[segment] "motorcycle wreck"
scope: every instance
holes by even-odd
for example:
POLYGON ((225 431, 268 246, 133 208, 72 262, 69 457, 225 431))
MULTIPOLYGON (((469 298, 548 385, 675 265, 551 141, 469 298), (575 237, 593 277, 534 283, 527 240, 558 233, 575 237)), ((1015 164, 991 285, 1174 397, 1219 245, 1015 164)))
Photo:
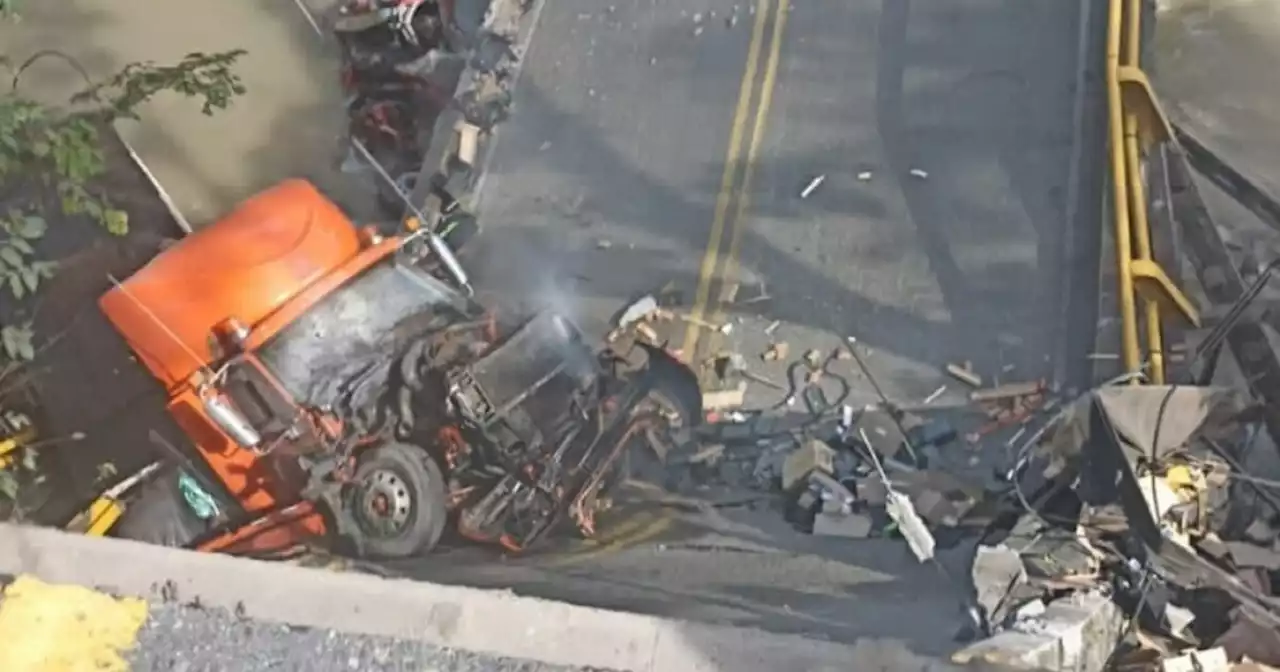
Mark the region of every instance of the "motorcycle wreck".
POLYGON ((420 230, 389 237, 357 228, 313 187, 295 179, 247 201, 234 213, 169 248, 101 298, 103 312, 167 393, 169 410, 191 445, 178 447, 157 439, 166 463, 130 496, 110 535, 223 553, 276 556, 318 542, 368 558, 403 558, 431 551, 451 526, 461 537, 521 553, 562 525, 591 535, 598 496, 626 477, 631 450, 664 452, 703 415, 695 374, 663 350, 639 345, 595 350, 569 318, 551 312, 516 318, 496 313, 440 278, 420 230))
MULTIPOLYGON (((464 64, 463 36, 453 26, 453 0, 356 0, 340 4, 330 28, 341 53, 341 82, 346 95, 346 109, 349 137, 362 143, 406 193, 412 190, 411 178, 418 173, 434 120, 441 111, 453 103, 453 91, 464 64)), ((398 218, 402 211, 401 203, 387 187, 379 182, 379 205, 389 217, 398 218)), ((360 171, 359 161, 353 153, 344 164, 344 171, 360 171)))

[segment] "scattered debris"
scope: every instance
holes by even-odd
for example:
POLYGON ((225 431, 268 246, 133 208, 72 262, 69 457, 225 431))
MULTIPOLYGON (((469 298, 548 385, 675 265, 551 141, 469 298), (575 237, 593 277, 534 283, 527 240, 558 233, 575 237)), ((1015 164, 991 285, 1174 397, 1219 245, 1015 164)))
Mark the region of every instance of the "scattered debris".
POLYGON ((871 180, 874 174, 870 171, 861 171, 856 176, 857 180, 862 182, 866 182, 871 180))
POLYGON ((712 411, 729 409, 741 407, 745 402, 746 383, 741 383, 730 389, 704 391, 703 400, 704 409, 712 411))
POLYGON ((927 172, 921 169, 917 168, 912 168, 909 172, 912 176, 922 180, 928 178, 929 176, 927 172))
MULTIPOLYGON (((985 535, 1003 542, 981 542, 974 565, 974 580, 990 635, 1005 627, 1023 604, 1097 592, 1106 586, 1129 627, 1116 638, 1115 669, 1171 670, 1238 670, 1246 659, 1262 665, 1280 665, 1280 572, 1256 564, 1280 568, 1280 499, 1244 471, 1248 449, 1260 430, 1250 412, 1252 405, 1243 395, 1228 389, 1181 386, 1114 386, 1095 390, 1066 406, 1019 446, 1004 521, 985 535), (1001 589, 1002 577, 989 569, 996 557, 1016 579, 1001 589)), ((1044 397, 1039 384, 1020 384, 1018 401, 1044 397)))
POLYGON ((781 324, 781 320, 774 320, 765 328, 764 333, 767 335, 772 335, 777 329, 781 324))
POLYGON ((702 448, 696 453, 688 458, 687 462, 691 464, 710 463, 718 461, 724 456, 726 449, 725 444, 712 444, 702 448))
POLYGON ((835 451, 823 441, 812 440, 805 443, 786 457, 782 467, 781 476, 781 485, 784 492, 793 490, 802 483, 806 482, 811 472, 817 470, 829 475, 834 473, 835 451))
POLYGON ((761 354, 762 361, 781 361, 787 358, 789 351, 789 344, 786 342, 774 342, 769 345, 765 352, 761 354))
POLYGON ((1230 672, 1232 666, 1224 649, 1219 646, 1211 649, 1192 651, 1182 655, 1162 661, 1160 668, 1161 672, 1230 672))
POLYGON ((616 321, 616 327, 622 329, 627 328, 640 321, 648 319, 659 310, 658 301, 653 295, 646 295, 624 309, 616 321))
POLYGON ((804 187, 800 194, 800 199, 806 199, 826 180, 826 176, 825 174, 819 175, 811 179, 809 183, 804 187))
POLYGON ((682 315, 681 319, 691 324, 707 329, 725 334, 731 333, 733 327, 732 323, 716 324, 696 316, 692 315, 682 315))
MULTIPOLYGON (((912 551, 921 562, 926 562, 934 559, 935 539, 907 497, 894 488, 890 479, 874 450, 869 450, 878 476, 885 490, 885 508, 888 515, 897 525, 912 551)), ((871 445, 865 434, 860 431, 860 437, 865 445, 871 445)))
POLYGON ((983 381, 981 377, 972 370, 972 364, 967 361, 961 364, 950 363, 946 365, 946 371, 954 378, 972 387, 977 388, 982 387, 983 381))
POLYGON ((970 400, 977 402, 986 402, 1033 396, 1043 393, 1046 389, 1046 382, 1041 380, 1031 382, 1003 384, 996 387, 975 390, 970 393, 970 400))
POLYGON ((947 386, 942 385, 932 392, 923 402, 926 406, 934 402, 944 394, 947 390, 947 386))
POLYGON ((754 296, 734 302, 735 306, 745 306, 769 300, 773 297, 768 293, 767 288, 764 282, 760 282, 756 287, 757 291, 754 296))

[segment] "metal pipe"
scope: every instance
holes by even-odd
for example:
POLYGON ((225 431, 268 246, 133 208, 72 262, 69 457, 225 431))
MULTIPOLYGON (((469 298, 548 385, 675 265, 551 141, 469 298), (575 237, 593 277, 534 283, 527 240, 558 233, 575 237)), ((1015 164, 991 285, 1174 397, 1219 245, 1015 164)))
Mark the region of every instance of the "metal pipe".
POLYGON ((403 190, 400 186, 386 171, 359 139, 352 137, 351 142, 412 213, 420 222, 429 227, 426 234, 428 245, 457 284, 468 296, 474 295, 474 290, 462 265, 442 237, 434 231, 433 220, 428 219, 403 190))
MULTIPOLYGON (((1130 217, 1134 246, 1137 259, 1149 261, 1153 256, 1152 239, 1148 217, 1139 140, 1140 120, 1136 113, 1124 109, 1124 145, 1126 168, 1126 179, 1129 195, 1130 217)), ((1160 385, 1165 383, 1165 367, 1160 309, 1155 301, 1144 301, 1144 324, 1152 384, 1160 385)), ((1140 67, 1142 16, 1141 0, 1127 0, 1124 65, 1140 67)))
POLYGON ((1118 284, 1118 299, 1121 322, 1121 360, 1126 373, 1135 373, 1141 369, 1132 265, 1132 243, 1129 213, 1129 199, 1122 132, 1124 119, 1118 76, 1124 8, 1121 0, 1111 0, 1109 7, 1106 60, 1109 150, 1113 192, 1113 217, 1118 284))

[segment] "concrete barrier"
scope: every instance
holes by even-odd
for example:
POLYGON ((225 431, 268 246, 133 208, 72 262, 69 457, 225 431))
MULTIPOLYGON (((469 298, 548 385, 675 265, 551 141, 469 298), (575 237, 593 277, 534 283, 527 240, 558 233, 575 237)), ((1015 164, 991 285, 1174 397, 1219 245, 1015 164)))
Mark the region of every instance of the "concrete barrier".
MULTIPOLYGON (((84 537, 49 529, 0 524, 0 574, 32 575, 47 582, 77 584, 120 595, 221 607, 254 619, 368 635, 395 637, 504 657, 530 659, 555 664, 656 672, 729 670, 747 672, 850 670, 852 662, 870 655, 884 659, 883 651, 743 628, 735 628, 598 609, 515 595, 506 591, 483 590, 323 570, 158 547, 122 540, 84 537)), ((896 666, 869 669, 942 669, 903 650, 891 655, 912 658, 908 668, 896 666)))

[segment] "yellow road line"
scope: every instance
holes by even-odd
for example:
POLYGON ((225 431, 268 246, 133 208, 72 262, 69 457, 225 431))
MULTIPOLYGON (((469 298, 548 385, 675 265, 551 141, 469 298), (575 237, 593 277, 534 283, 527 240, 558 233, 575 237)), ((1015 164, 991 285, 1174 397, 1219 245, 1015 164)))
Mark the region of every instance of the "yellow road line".
POLYGON ((751 109, 751 103, 768 12, 769 0, 757 0, 754 26, 748 49, 746 68, 741 83, 733 120, 723 173, 706 250, 700 269, 699 282, 691 312, 693 318, 687 328, 683 346, 683 350, 686 360, 692 362, 695 354, 700 328, 696 323, 704 319, 711 284, 718 262, 719 251, 727 214, 733 197, 734 181, 738 168, 738 161, 744 128, 751 109))
MULTIPOLYGON (((762 143, 777 77, 781 49, 790 3, 786 0, 781 0, 776 8, 769 55, 766 64, 755 121, 747 151, 745 166, 734 216, 730 224, 731 239, 724 264, 723 276, 726 282, 733 282, 737 269, 737 261, 742 231, 750 205, 750 192, 755 170, 759 148, 762 143)), ((714 311, 712 321, 717 322, 723 318, 728 306, 721 300, 714 311)), ((718 347, 720 333, 716 332, 712 337, 710 350, 713 354, 718 347)))

